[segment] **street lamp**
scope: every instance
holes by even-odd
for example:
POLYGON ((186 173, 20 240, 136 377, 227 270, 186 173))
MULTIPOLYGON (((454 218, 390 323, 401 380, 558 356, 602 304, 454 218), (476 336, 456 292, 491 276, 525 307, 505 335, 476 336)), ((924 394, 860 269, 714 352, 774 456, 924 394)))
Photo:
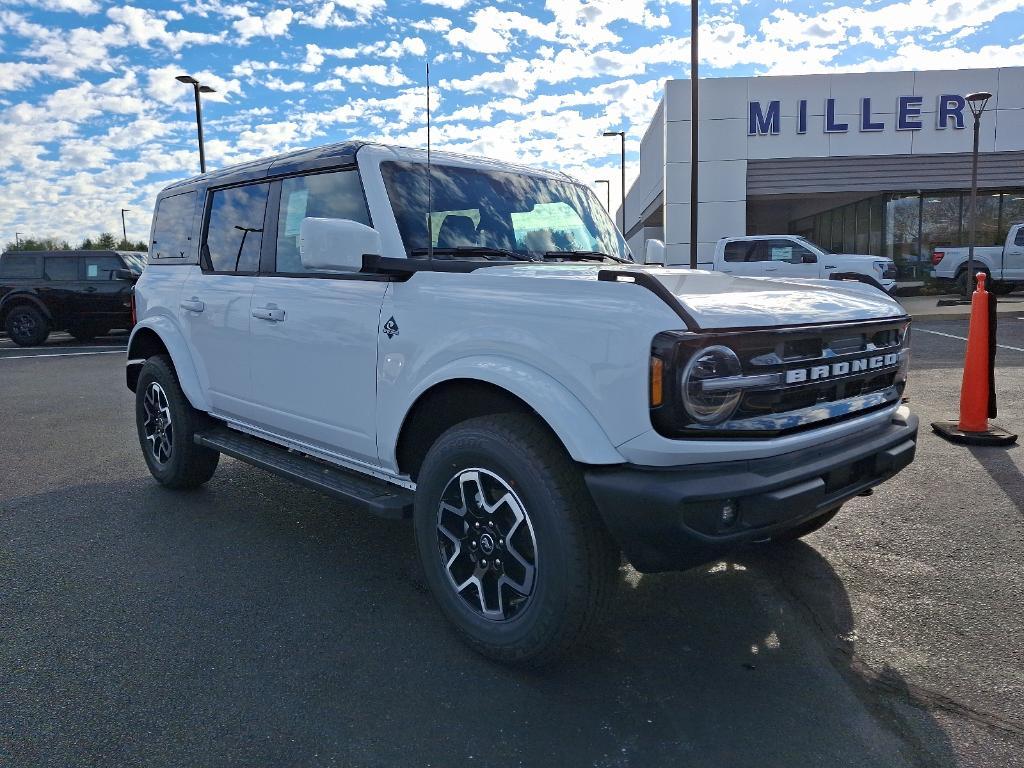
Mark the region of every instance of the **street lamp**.
POLYGON ((626 235, 626 229, 625 204, 626 200, 625 181, 625 149, 626 143, 624 131, 607 131, 602 134, 606 137, 616 136, 620 137, 620 157, 621 191, 622 198, 621 208, 622 212, 621 217, 621 231, 624 238, 626 235))
POLYGON ((125 218, 125 213, 130 211, 132 209, 121 209, 122 226, 123 234, 123 238, 122 242, 127 248, 127 240, 125 218))
POLYGON ((594 182, 596 184, 606 184, 606 211, 610 212, 610 181, 606 179, 599 179, 594 182))
POLYGON ((205 154, 202 123, 201 102, 200 93, 212 93, 216 90, 208 86, 202 85, 194 78, 188 75, 180 75, 175 78, 180 82, 192 85, 194 90, 198 139, 200 160, 201 174, 206 172, 205 154))
POLYGON ((16 237, 16 250, 20 250, 21 246, 20 239, 22 233, 18 232, 15 233, 16 237))
POLYGON ((973 290, 974 276, 974 255, 976 234, 977 202, 977 186, 980 124, 981 115, 985 110, 992 94, 988 92, 981 91, 966 95, 966 100, 974 118, 973 135, 972 170, 970 209, 969 246, 966 277, 964 285, 964 298, 968 299, 973 290))
POLYGON ((696 270, 698 259, 697 247, 698 227, 698 182, 699 160, 698 154, 699 144, 698 140, 699 130, 699 101, 698 97, 699 75, 698 66, 699 62, 698 51, 698 0, 691 0, 691 42, 690 46, 691 62, 691 145, 690 168, 690 232, 689 236, 690 268, 696 270))

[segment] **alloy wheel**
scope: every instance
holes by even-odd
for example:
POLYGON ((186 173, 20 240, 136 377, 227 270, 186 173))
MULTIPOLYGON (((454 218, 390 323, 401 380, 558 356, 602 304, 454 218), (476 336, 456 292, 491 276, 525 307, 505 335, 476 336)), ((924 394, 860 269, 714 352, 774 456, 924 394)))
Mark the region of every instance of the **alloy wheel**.
POLYGON ((493 472, 479 467, 460 471, 449 480, 441 496, 437 518, 437 537, 440 556, 452 587, 469 608, 482 617, 495 621, 507 621, 522 612, 534 594, 537 564, 537 545, 532 523, 523 504, 508 482, 493 472))
POLYGON ((144 433, 151 455, 158 464, 165 464, 170 460, 173 447, 173 429, 168 401, 165 391, 158 382, 152 380, 147 387, 143 401, 144 417, 144 433))

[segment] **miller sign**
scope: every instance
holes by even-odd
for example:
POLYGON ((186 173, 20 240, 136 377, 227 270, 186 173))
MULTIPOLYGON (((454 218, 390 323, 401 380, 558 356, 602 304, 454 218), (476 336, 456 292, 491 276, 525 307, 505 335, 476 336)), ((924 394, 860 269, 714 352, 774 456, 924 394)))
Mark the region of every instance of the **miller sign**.
MULTIPOLYGON (((760 101, 749 101, 748 106, 748 135, 779 135, 781 123, 781 100, 770 100, 765 108, 760 101)), ((938 95, 935 116, 937 129, 951 128, 964 130, 966 101, 963 96, 956 94, 938 95)), ((922 112, 924 98, 920 96, 898 96, 894 113, 896 131, 922 130, 922 112)), ((886 124, 883 114, 873 113, 872 98, 863 96, 860 100, 858 129, 862 132, 879 132, 885 130, 886 124)), ((847 133, 851 126, 837 117, 835 98, 826 98, 822 121, 824 133, 847 133)), ((802 98, 797 104, 796 134, 806 134, 808 126, 808 100, 802 98)))

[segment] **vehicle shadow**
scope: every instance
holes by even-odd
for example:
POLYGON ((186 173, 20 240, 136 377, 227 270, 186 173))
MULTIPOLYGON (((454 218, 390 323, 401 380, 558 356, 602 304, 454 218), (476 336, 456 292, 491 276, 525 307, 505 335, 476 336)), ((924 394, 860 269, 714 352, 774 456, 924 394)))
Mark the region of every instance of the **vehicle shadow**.
POLYGON ((211 484, 196 492, 169 492, 142 478, 14 499, 0 504, 0 531, 10 568, 0 568, 0 614, 6 618, 0 665, 9 677, 0 688, 0 750, 17 764, 406 765, 644 766, 956 765, 947 737, 924 709, 907 734, 855 663, 854 623, 844 586, 826 560, 806 544, 748 550, 722 562, 684 573, 642 576, 624 566, 608 617, 572 655, 553 668, 537 671, 510 670, 482 659, 464 646, 437 611, 422 582, 409 524, 372 519, 244 465, 225 460, 211 484))

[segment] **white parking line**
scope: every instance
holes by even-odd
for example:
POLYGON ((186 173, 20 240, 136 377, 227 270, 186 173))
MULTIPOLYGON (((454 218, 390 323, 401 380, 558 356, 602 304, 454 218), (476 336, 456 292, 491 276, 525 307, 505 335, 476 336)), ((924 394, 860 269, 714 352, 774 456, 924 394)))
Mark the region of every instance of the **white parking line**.
POLYGON ((107 351, 61 353, 51 354, 27 355, 7 356, 0 356, 0 361, 5 360, 27 359, 46 358, 74 356, 86 356, 97 355, 120 354, 124 354, 124 349, 107 351))
MULTIPOLYGON (((932 330, 925 329, 918 327, 913 327, 913 333, 922 332, 963 341, 967 341, 966 337, 946 333, 932 330)), ((1024 352, 1024 348, 1016 347, 997 343, 996 346, 1000 348, 1008 349, 1013 351, 1024 352)))
POLYGON ((29 351, 34 350, 57 351, 64 351, 68 350, 77 351, 82 351, 103 350, 112 349, 125 350, 126 346, 113 344, 105 345, 98 345, 65 347, 57 346, 45 346, 21 347, 13 346, 8 349, 29 351))

